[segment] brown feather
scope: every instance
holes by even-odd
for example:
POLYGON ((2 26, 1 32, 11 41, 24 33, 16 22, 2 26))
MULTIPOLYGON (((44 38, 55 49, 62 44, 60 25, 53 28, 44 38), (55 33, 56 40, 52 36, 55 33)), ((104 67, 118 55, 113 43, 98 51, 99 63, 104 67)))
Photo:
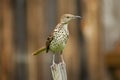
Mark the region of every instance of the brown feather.
POLYGON ((52 34, 48 36, 46 43, 46 54, 49 50, 49 47, 51 42, 53 39, 53 32, 52 34))
POLYGON ((32 55, 37 55, 45 51, 46 49, 46 47, 43 47, 39 49, 32 53, 32 55))

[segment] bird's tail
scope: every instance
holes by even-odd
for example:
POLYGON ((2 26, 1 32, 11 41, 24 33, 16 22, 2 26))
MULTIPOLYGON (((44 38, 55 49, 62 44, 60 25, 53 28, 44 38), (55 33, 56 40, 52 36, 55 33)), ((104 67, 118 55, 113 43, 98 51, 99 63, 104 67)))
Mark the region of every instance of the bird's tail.
POLYGON ((37 55, 43 53, 45 50, 46 52, 46 47, 43 47, 39 49, 32 53, 32 55, 37 55))

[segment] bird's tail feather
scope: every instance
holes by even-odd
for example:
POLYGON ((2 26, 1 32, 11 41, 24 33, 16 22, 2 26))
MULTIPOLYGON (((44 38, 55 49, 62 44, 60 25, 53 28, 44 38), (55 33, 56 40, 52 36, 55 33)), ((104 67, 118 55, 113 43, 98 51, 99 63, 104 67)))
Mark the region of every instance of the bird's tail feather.
POLYGON ((32 53, 32 55, 37 55, 43 53, 46 49, 46 47, 43 47, 39 49, 32 53))

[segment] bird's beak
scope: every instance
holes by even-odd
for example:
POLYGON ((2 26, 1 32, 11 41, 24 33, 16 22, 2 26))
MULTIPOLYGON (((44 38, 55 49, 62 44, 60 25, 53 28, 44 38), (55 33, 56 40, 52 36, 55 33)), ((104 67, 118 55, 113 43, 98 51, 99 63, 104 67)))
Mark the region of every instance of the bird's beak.
POLYGON ((80 18, 81 19, 83 17, 79 16, 74 16, 74 18, 80 18))

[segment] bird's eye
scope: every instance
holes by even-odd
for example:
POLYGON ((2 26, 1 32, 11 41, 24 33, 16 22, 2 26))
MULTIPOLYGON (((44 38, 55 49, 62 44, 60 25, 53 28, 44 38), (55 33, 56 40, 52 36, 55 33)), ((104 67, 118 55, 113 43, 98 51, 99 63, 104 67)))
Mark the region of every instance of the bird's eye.
POLYGON ((68 18, 69 18, 69 16, 65 17, 68 18))

